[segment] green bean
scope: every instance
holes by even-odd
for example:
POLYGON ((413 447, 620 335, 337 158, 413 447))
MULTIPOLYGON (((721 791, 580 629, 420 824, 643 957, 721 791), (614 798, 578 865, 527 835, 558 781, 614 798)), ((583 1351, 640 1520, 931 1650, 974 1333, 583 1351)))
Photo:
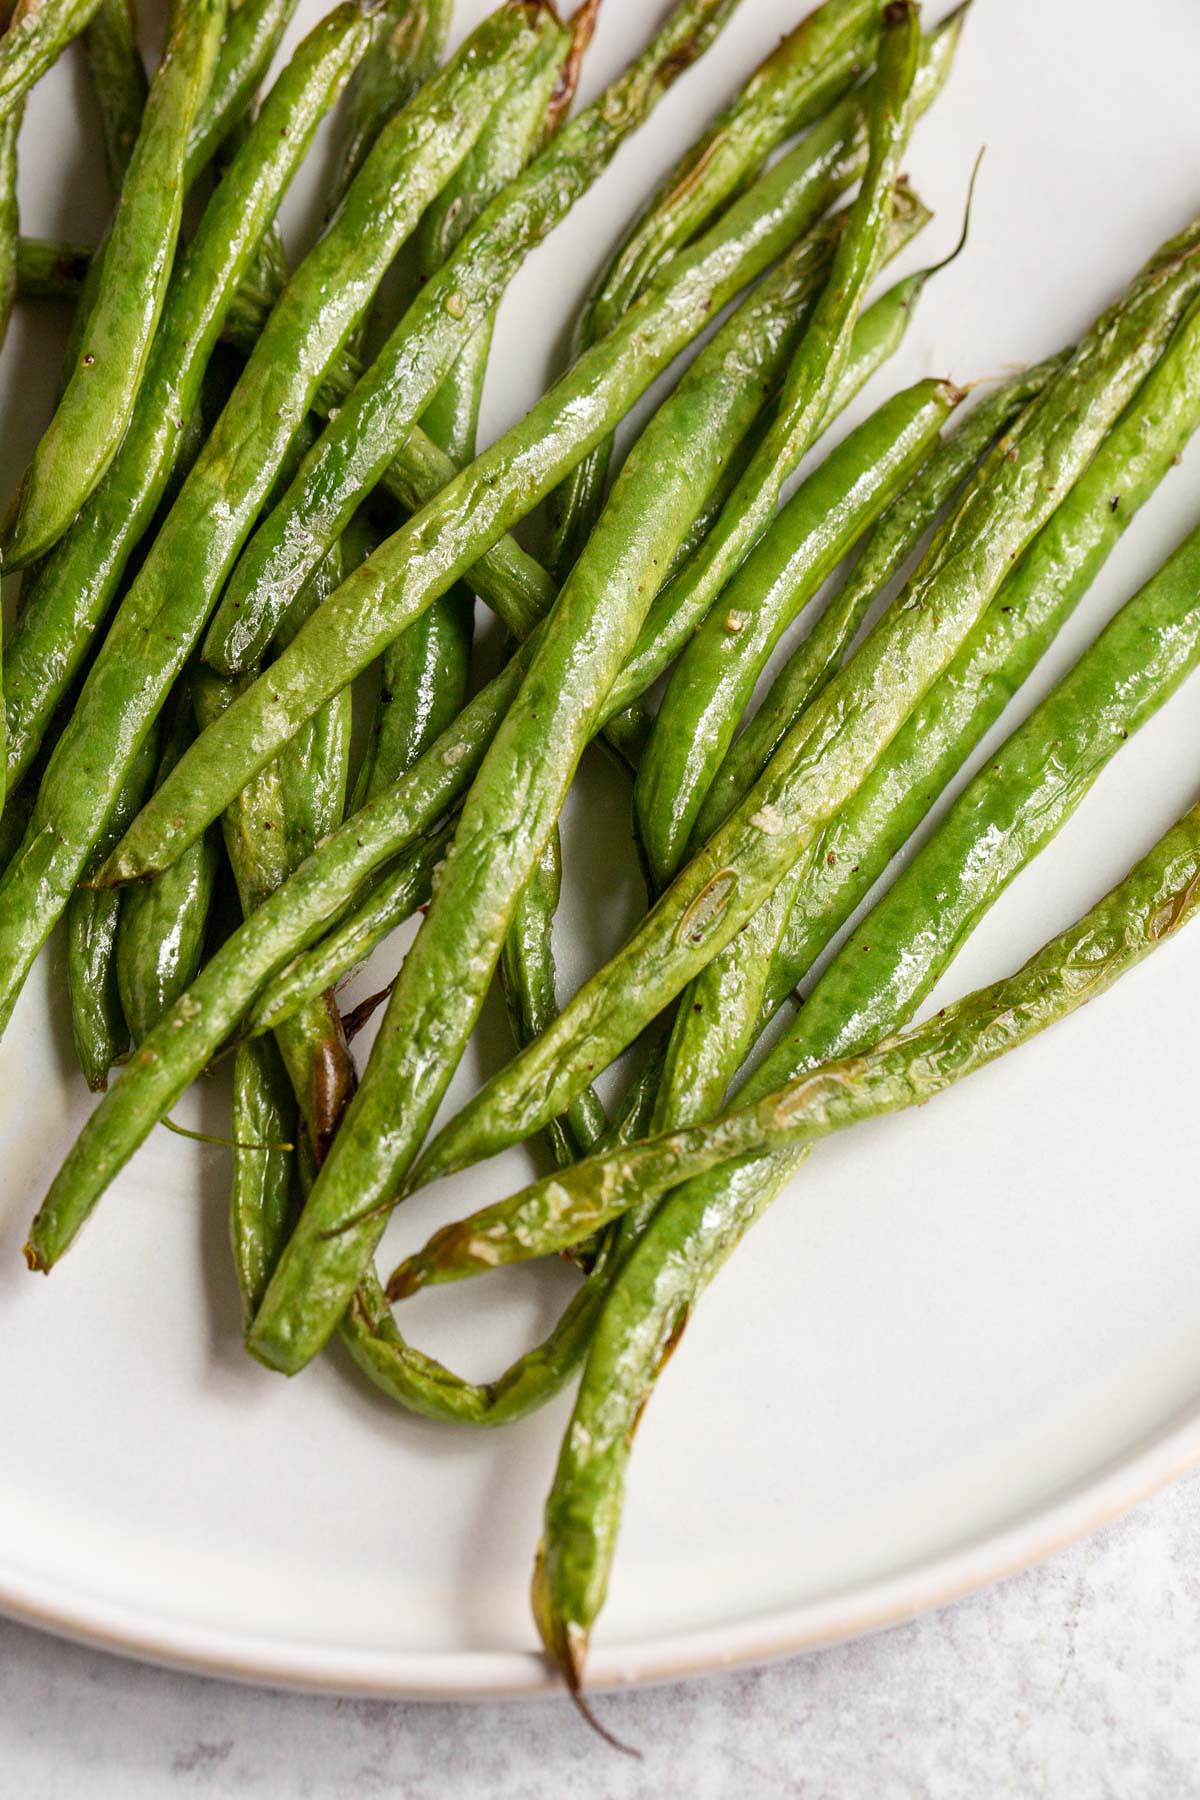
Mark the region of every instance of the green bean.
MULTIPOLYGON (((664 674, 705 621, 713 599, 710 582, 705 578, 702 537, 688 558, 677 564, 652 604, 633 651, 608 699, 606 730, 664 674)), ((853 333, 845 363, 822 423, 822 430, 848 406, 867 381, 898 348, 908 328, 929 271, 921 271, 898 281, 860 315, 853 333)), ((729 458, 736 466, 731 480, 728 469, 718 487, 724 494, 723 512, 767 438, 773 422, 770 412, 754 427, 750 455, 729 458)), ((914 214, 894 219, 889 256, 926 223, 931 215, 917 201, 914 214)), ((713 526, 712 507, 707 504, 701 517, 713 526)), ((896 197, 908 196, 908 190, 899 183, 896 197)))
MULTIPOLYGON (((474 624, 474 594, 460 583, 440 599, 384 652, 381 687, 366 793, 377 793, 405 770, 461 709, 467 694, 474 624)), ((527 80, 506 95, 471 153, 426 214, 417 233, 417 265, 422 278, 433 278, 495 195, 517 177, 544 138, 547 113, 566 66, 570 38, 550 39, 527 80)), ((423 413, 423 428, 460 467, 475 458, 478 417, 491 342, 493 314, 467 343, 423 413)))
MULTIPOLYGON (((183 858, 153 881, 131 890, 124 897, 116 932, 115 971, 122 1010, 135 1044, 141 1044, 178 997, 189 987, 202 962, 210 910, 218 868, 217 847, 211 832, 195 842, 183 858)), ((173 708, 174 716, 165 728, 158 772, 160 782, 175 764, 193 733, 190 684, 185 679, 173 708)))
MULTIPOLYGON (((0 123, 0 346, 6 338, 15 299, 19 290, 20 232, 17 149, 24 108, 18 105, 0 123)), ((7 27, 11 16, 12 6, 6 1, 0 8, 0 27, 7 27)), ((0 726, 0 745, 4 731, 0 726)))
MULTIPOLYGON (((373 45, 356 72, 344 105, 345 126, 328 198, 327 213, 332 216, 379 133, 436 72, 442 62, 453 13, 453 0, 386 0, 374 18, 373 45)), ((347 340, 347 351, 359 357, 370 334, 378 331, 382 291, 347 340)), ((388 295, 388 330, 395 322, 393 296, 388 295)))
POLYGON ((110 178, 115 191, 120 191, 139 132, 148 92, 148 79, 137 39, 132 0, 103 0, 83 34, 83 44, 99 105, 110 178))
POLYGON ((77 301, 86 275, 91 253, 83 247, 60 242, 23 236, 19 241, 17 257, 17 292, 20 299, 63 299, 77 301))
MULTIPOLYGON (((276 1031, 274 1047, 250 1042, 239 1046, 235 1067, 233 1123, 234 1169, 230 1201, 231 1239, 245 1322, 249 1325, 291 1226, 293 1190, 303 1191, 335 1130, 357 1079, 341 1021, 330 995, 316 994, 276 1031), (305 1131, 300 1143, 291 1142, 301 1122, 305 1131)), ((350 695, 336 697, 239 796, 222 819, 225 842, 244 914, 248 915, 275 892, 322 838, 341 823, 346 794, 350 727, 350 695)), ((345 545, 338 543, 312 577, 280 631, 285 639, 340 578, 345 545)), ((200 719, 216 714, 232 697, 232 687, 205 670, 197 685, 200 719)))
MULTIPOLYGON (((896 1020, 911 1016, 979 920, 1011 880, 1058 832, 1127 738, 1165 703, 1200 662, 1200 613, 1195 604, 1200 565, 1200 529, 1122 609, 1078 661, 961 795, 938 830, 843 948, 802 1009, 794 1027, 773 1049, 748 1084, 742 1105, 750 1107, 798 1070, 826 1060, 829 1044, 869 1045, 896 1020)), ((634 1152, 619 1164, 591 1159, 437 1234, 428 1247, 406 1263, 389 1293, 397 1298, 433 1281, 454 1280, 504 1263, 557 1252, 611 1222, 635 1197, 652 1198, 712 1165, 687 1166, 676 1176, 660 1139, 650 1165, 660 1173, 643 1182, 634 1152)), ((748 1142, 733 1147, 734 1156, 773 1146, 748 1142)))
POLYGON ((230 1240, 242 1303, 244 1325, 248 1328, 277 1261, 290 1226, 293 1206, 294 1152, 289 1148, 296 1134, 297 1106, 278 1051, 273 1042, 259 1039, 239 1045, 234 1061, 232 1129, 234 1170, 230 1202, 230 1240))
POLYGON ((999 434, 1040 391, 1063 359, 1053 358, 1002 383, 946 440, 881 517, 843 588, 781 670, 761 707, 727 750, 698 815, 693 835, 697 844, 711 836, 746 793, 792 724, 801 716, 842 661, 872 603, 905 562, 925 532, 999 434))
MULTIPOLYGON (((304 767, 289 772, 285 757, 263 771, 237 797, 222 818, 222 832, 245 917, 255 914, 286 882, 302 850, 339 822, 345 787, 344 747, 339 776, 321 786, 304 767)), ((320 995, 280 1026, 275 1038, 300 1106, 317 1163, 323 1157, 354 1083, 353 1069, 334 1006, 320 995)), ((197 714, 204 725, 230 703, 236 688, 205 669, 196 677, 197 714)))
POLYGON ((20 282, 21 243, 17 183, 17 144, 22 118, 22 109, 18 108, 0 122, 0 345, 4 341, 20 282))
MULTIPOLYGON (((115 891, 77 888, 67 908, 67 969, 73 1043, 82 1072, 93 1092, 106 1089, 110 1070, 129 1045, 129 1032, 120 996, 116 964, 117 936, 123 896, 115 891)), ((98 849, 101 855, 119 836, 153 784, 158 761, 157 733, 153 732, 146 739, 104 830, 98 849)))
POLYGON ((288 494, 256 531, 235 572, 205 641, 204 655, 214 666, 228 674, 258 661, 288 600, 360 503, 374 487, 464 347, 486 321, 524 260, 604 171, 622 142, 647 116, 676 77, 710 42, 738 0, 681 0, 648 50, 485 209, 445 264, 427 282, 306 460, 288 494))
POLYGON ((67 912, 67 970, 73 1044, 77 1061, 91 1091, 101 1093, 107 1086, 111 1067, 128 1048, 130 1040, 117 982, 115 956, 121 897, 110 891, 81 891, 72 900, 67 912))
POLYGON ((209 83, 225 16, 225 0, 193 0, 171 41, 153 82, 96 281, 78 352, 54 414, 37 447, 5 528, 5 561, 10 566, 22 566, 45 554, 64 533, 109 466, 131 419, 167 291, 182 214, 186 139, 198 104, 209 83))
MULTIPOLYGON (((424 746, 461 707, 466 691, 474 615, 474 594, 461 584, 427 610, 384 654, 384 681, 394 694, 413 696, 388 710, 394 728, 399 723, 401 759, 388 754, 387 730, 381 730, 373 782, 376 787, 411 764, 424 746), (421 737, 413 729, 427 707, 429 716, 421 737)), ((557 830, 551 837, 515 907, 500 959, 502 993, 517 1047, 539 1034, 556 1011, 556 969, 553 948, 553 927, 561 890, 561 847, 557 830)), ((490 319, 469 343, 425 413, 424 427, 462 465, 476 455, 476 425, 494 324, 490 319)), ((594 4, 580 9, 562 76, 545 109, 547 117, 530 121, 543 141, 557 129, 568 112, 598 10, 594 4)), ((607 1127, 606 1115, 592 1089, 578 1096, 567 1119, 552 1122, 547 1134, 554 1156, 567 1160, 593 1144, 607 1127)), ((430 272, 446 259, 449 219, 427 216, 423 226, 429 230, 425 272, 430 272)))
MULTIPOLYGON (((386 1212, 425 1134, 477 1018, 512 912, 555 823, 578 761, 650 603, 654 572, 666 566, 718 472, 724 444, 744 433, 758 408, 745 322, 739 314, 720 331, 646 429, 626 464, 596 533, 565 585, 520 689, 475 778, 429 909, 394 989, 366 1073, 271 1283, 249 1339, 251 1350, 272 1366, 295 1371, 329 1338, 375 1248, 386 1212), (741 429, 730 430, 742 408, 741 429)), ((883 38, 877 99, 871 106, 867 178, 846 237, 835 253, 831 286, 847 266, 841 248, 854 237, 886 238, 876 226, 877 190, 884 183, 885 222, 891 215, 892 160, 903 138, 893 128, 893 107, 902 107, 916 67, 917 36, 912 8, 900 5, 883 38)), ((828 353, 827 337, 813 326, 806 336, 828 353)), ((832 392, 832 379, 821 390, 822 413, 832 392)), ((853 307, 856 289, 849 283, 845 305, 853 307)))
MULTIPOLYGON (((595 1324, 626 1252, 627 1237, 620 1227, 597 1247, 584 1281, 544 1343, 520 1358, 496 1380, 480 1385, 466 1382, 403 1340, 372 1267, 361 1281, 339 1325, 339 1337, 360 1369, 377 1387, 408 1410, 447 1422, 488 1428, 514 1422, 544 1404, 560 1390, 585 1353, 595 1324)), ((612 1148, 633 1139, 645 1126, 647 1088, 635 1082, 622 1121, 606 1133, 605 1142, 612 1148)))
MULTIPOLYGON (((543 1641, 574 1692, 582 1683, 590 1628, 603 1605, 620 1519, 626 1465, 636 1425, 657 1375, 684 1329, 698 1297, 763 1207, 764 1191, 742 1180, 749 1162, 724 1166, 724 1194, 702 1178, 676 1190, 659 1209, 626 1263, 595 1328, 576 1405, 549 1496, 533 1584, 533 1611, 543 1641)), ((795 1078, 789 1088, 708 1128, 670 1137, 682 1150, 705 1140, 714 1159, 737 1136, 758 1136, 789 1146, 774 1157, 798 1165, 815 1136, 865 1117, 920 1103, 1098 996, 1193 916, 1200 893, 1200 810, 1194 809, 1172 828, 1121 883, 1074 925, 1055 937, 1016 974, 976 993, 914 1031, 795 1078)))
MULTIPOLYGON (((636 220, 589 296, 578 320, 573 347, 576 357, 608 334, 668 258, 708 226, 726 202, 759 175, 767 157, 783 139, 821 115, 855 81, 874 52, 881 9, 880 0, 832 0, 807 16, 773 49, 742 90, 675 165, 636 220)), ((552 529, 545 553, 546 564, 562 578, 576 562, 600 514, 613 446, 611 435, 594 449, 550 498, 552 529)))
MULTIPOLYGON (((863 167, 863 117, 858 109, 831 138, 818 129, 737 202, 704 240, 679 256, 612 336, 590 352, 511 430, 377 552, 322 608, 276 667, 276 685, 250 692, 201 742, 195 758, 162 808, 152 804, 106 869, 105 880, 131 879, 173 856, 253 773, 313 709, 354 677, 518 519, 527 514, 588 447, 614 425, 713 312, 794 242, 807 220, 821 213, 863 167)), ((956 24, 933 35, 925 62, 921 94, 928 100, 946 78, 958 34, 956 24)), ((528 630, 532 620, 505 616, 514 631, 528 630)))
POLYGON ((169 291, 154 355, 133 424, 107 476, 65 537, 27 583, 26 604, 7 658, 8 782, 10 791, 28 766, 118 588, 133 550, 149 527, 180 455, 181 435, 195 406, 222 320, 283 195, 309 147, 319 121, 336 100, 367 41, 367 26, 356 3, 339 7, 303 42, 271 91, 230 172, 215 191, 169 291))
POLYGON ((583 1358, 608 1287, 607 1271, 593 1272, 578 1290, 547 1341, 516 1361, 498 1380, 479 1384, 466 1382, 431 1357, 405 1343, 377 1283, 368 1276, 356 1288, 343 1323, 341 1338, 357 1366, 376 1386, 410 1411, 447 1422, 495 1428, 516 1421, 547 1402, 563 1386, 583 1358))
POLYGON ((82 32, 97 10, 100 0, 16 0, 10 21, 0 40, 0 119, 19 107, 32 87, 53 64, 66 46, 82 32))
MULTIPOLYGON (((915 9, 899 3, 886 9, 877 70, 871 87, 872 147, 867 173, 847 231, 837 251, 828 285, 790 370, 775 421, 684 579, 705 614, 769 526, 785 481, 816 438, 847 355, 861 303, 881 258, 890 211, 890 198, 910 129, 909 98, 916 73, 919 39, 915 9)), ((639 774, 638 813, 640 845, 656 884, 662 887, 679 866, 691 820, 692 784, 674 792, 675 769, 657 781, 664 736, 652 740, 644 776, 639 774)))
POLYGON ((298 269, 262 334, 224 411, 119 610, 47 771, 22 852, 5 876, 0 931, 0 1021, 6 1018, 27 970, 79 875, 87 850, 131 755, 205 622, 205 617, 322 379, 395 250, 478 134, 480 103, 496 97, 525 59, 531 35, 522 12, 503 11, 483 23, 456 58, 387 128, 357 178, 335 221, 298 269))
MULTIPOLYGON (((352 723, 352 697, 348 689, 333 698, 280 753, 278 769, 289 873, 312 852, 318 841, 342 822, 347 797, 352 723)), ((281 641, 288 641, 305 619, 340 581, 344 567, 343 545, 338 542, 301 593, 299 604, 284 623, 281 641)))
MULTIPOLYGON (((561 846, 557 826, 552 831, 517 902, 500 954, 499 972, 517 1049, 536 1039, 558 1014, 552 939, 553 925, 559 902, 561 883, 561 846)), ((555 1161, 565 1167, 592 1148, 607 1130, 607 1116, 593 1089, 587 1086, 574 1100, 562 1118, 550 1121, 545 1133, 555 1161)))
POLYGON ((333 988, 355 970, 391 932, 409 920, 430 898, 435 871, 443 859, 453 834, 453 821, 415 842, 338 926, 311 948, 293 960, 268 987, 249 1018, 251 1032, 271 1030, 306 1003, 333 988))
POLYGON ((1196 289, 1200 266, 1195 225, 1160 250, 1123 298, 1091 328, 1069 362, 983 464, 907 586, 899 605, 883 619, 786 738, 745 800, 679 876, 615 958, 580 990, 555 1026, 489 1082, 428 1150, 415 1178, 428 1179, 530 1134, 559 1112, 593 1068, 603 1067, 731 940, 817 838, 878 760, 919 700, 952 660, 1011 567, 1075 481, 1159 354, 1196 289))
MULTIPOLYGON (((226 28, 209 87, 193 122, 187 148, 186 181, 189 186, 217 152, 235 126, 251 111, 255 97, 296 8, 297 0, 238 0, 230 6, 226 28)), ((364 10, 369 9, 370 0, 365 0, 364 10)))
POLYGON ((660 882, 677 868, 710 781, 730 743, 766 662, 783 633, 873 519, 894 499, 934 446, 943 424, 963 394, 946 382, 926 380, 904 390, 885 403, 838 446, 775 519, 697 631, 671 675, 637 778, 635 798, 643 839, 660 846, 653 868, 660 882))
POLYGON ((426 80, 432 77, 441 61, 453 13, 453 0, 385 0, 374 18, 372 48, 359 66, 346 98, 346 118, 334 195, 339 200, 361 167, 376 138, 392 117, 406 106, 426 80))

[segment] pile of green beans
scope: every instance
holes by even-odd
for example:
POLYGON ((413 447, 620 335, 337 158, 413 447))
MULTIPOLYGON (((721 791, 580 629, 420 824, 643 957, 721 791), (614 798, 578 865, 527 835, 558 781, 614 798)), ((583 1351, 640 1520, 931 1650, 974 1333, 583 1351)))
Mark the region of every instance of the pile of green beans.
POLYGON ((551 1030, 488 1083, 426 1150, 415 1178, 426 1181, 528 1136, 567 1103, 585 1071, 605 1067, 747 923, 872 769, 915 706, 953 659, 1015 561, 1055 510, 1159 355, 1200 284, 1200 227, 1193 225, 1157 253, 1123 299, 1096 322, 1068 362, 985 461, 909 583, 905 594, 791 730, 739 807, 676 878, 618 955, 582 987, 551 1030))
POLYGON ((606 1600, 635 1428, 705 1286, 826 1135, 927 1101, 1091 1000, 1189 921, 1200 904, 1200 807, 1187 812, 1114 889, 1014 974, 911 1024, 979 920, 1094 790, 1112 757, 1200 665, 1200 525, 1115 615, 936 820, 920 829, 1078 606, 1107 558, 1200 427, 1200 218, 1165 243, 1070 349, 971 394, 945 376, 895 382, 787 487, 806 455, 899 349, 929 278, 968 247, 871 290, 931 216, 901 175, 912 129, 949 78, 966 7, 922 36, 916 0, 828 0, 797 21, 635 211, 575 318, 568 362, 525 416, 480 450, 480 412, 498 312, 517 272, 736 14, 740 0, 677 0, 598 99, 570 116, 603 1, 503 0, 458 44, 452 0, 338 0, 265 85, 298 0, 195 0, 172 6, 165 56, 147 69, 130 0, 0 0, 0 342, 15 302, 74 306, 61 389, 2 526, 5 569, 22 569, 21 605, 3 655, 4 814, 0 826, 0 1030, 60 916, 75 1059, 98 1100, 31 1220, 28 1267, 53 1271, 134 1151, 213 1064, 229 1059, 229 1247, 248 1354, 293 1375, 332 1342, 399 1412, 477 1430, 520 1420, 579 1378, 534 1568, 533 1615, 545 1649, 581 1706, 590 1634, 606 1600), (597 746, 623 794, 648 905, 614 955, 564 998, 553 946, 568 865, 558 827, 582 761, 597 746), (76 39, 94 89, 113 206, 87 248, 21 234, 17 140, 31 87, 76 39), (550 1333, 491 1380, 471 1380, 408 1341, 394 1307, 424 1288, 564 1255, 579 1283, 550 1333), (528 1185, 439 1229, 383 1279, 374 1259, 391 1212, 417 1187, 523 1142, 543 1158, 528 1185), (277 214, 324 121, 345 101, 314 242, 290 258, 277 214), (495 983, 516 1048, 432 1137, 434 1119, 495 983), (344 1012, 343 985, 406 922, 415 930, 392 986, 344 1012), (668 372, 654 409, 617 465, 622 422, 668 372), (636 1044, 641 1061, 602 1105, 593 1081, 636 1044), (839 946, 836 940, 902 850, 907 860, 839 946), (359 1032, 384 1005, 362 1073, 359 1032), (477 600, 500 630, 476 634, 477 600))

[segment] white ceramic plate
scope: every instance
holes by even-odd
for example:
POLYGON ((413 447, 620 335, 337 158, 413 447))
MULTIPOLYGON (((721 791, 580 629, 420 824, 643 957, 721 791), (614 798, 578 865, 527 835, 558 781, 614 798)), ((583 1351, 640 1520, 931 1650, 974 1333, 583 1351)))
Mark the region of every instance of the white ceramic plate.
MULTIPOLYGON (((756 1231, 705 1300, 647 1415, 634 1456, 617 1570, 592 1661, 597 1683, 641 1679, 784 1652, 881 1625, 994 1579, 1096 1525, 1200 1454, 1200 1228, 1194 1015, 1200 931, 1171 946, 1101 1003, 925 1110, 831 1144, 756 1231)), ((532 1691, 545 1683, 525 1600, 529 1565, 567 1403, 495 1438, 453 1433, 399 1415, 333 1356, 288 1385, 244 1359, 224 1240, 225 1157, 158 1132, 114 1187, 75 1250, 48 1283, 25 1275, 18 1251, 27 1217, 89 1104, 71 1062, 58 947, 40 966, 0 1050, 4 1198, 0 1213, 0 1604, 18 1616, 118 1649, 259 1680, 398 1694, 532 1691)), ((988 143, 970 252, 930 288, 903 353, 854 410, 920 374, 987 375, 1066 343, 1199 202, 1200 122, 1193 85, 1200 29, 1191 0, 1154 0, 1133 13, 1117 0, 977 0, 951 88, 913 143, 911 173, 940 214, 911 266, 952 243, 972 156, 988 143)), ((631 207, 800 10, 799 0, 745 0, 736 21, 516 283, 503 313, 485 422, 493 434, 531 402, 547 378, 580 292, 631 207)), ((1114 763, 1059 840, 998 904, 930 1005, 1012 968, 1121 874, 1195 794, 1200 776, 1200 687, 1193 681, 1114 763)), ((101 215, 98 139, 80 71, 59 68, 36 95, 21 144, 26 227, 95 239, 101 215)), ((624 868, 624 800, 602 771, 587 768, 567 839, 577 880, 563 913, 564 976, 577 981, 619 935, 635 894, 624 868)), ((526 1273, 421 1299, 408 1317, 422 1341, 472 1375, 493 1371, 549 1323, 568 1281, 526 1273)), ((1002 729, 1008 730, 1200 514, 1196 450, 1138 521, 1002 729)), ((63 334, 58 323, 22 316, 0 363, 7 492, 46 415, 63 334)), ((647 34, 661 0, 607 0, 585 87, 593 93, 647 34)), ((516 1155, 413 1203, 388 1248, 520 1178, 516 1155)), ((212 1083, 183 1113, 220 1131, 225 1097, 212 1083)), ((484 1061, 501 1054, 505 1028, 493 1009, 484 1030, 484 1061)), ((393 948, 362 981, 363 992, 397 962, 393 948)), ((483 0, 461 0, 463 26, 484 12, 483 0)), ((316 19, 323 0, 300 0, 300 22, 316 19)), ((311 183, 290 213, 302 231, 311 183)))

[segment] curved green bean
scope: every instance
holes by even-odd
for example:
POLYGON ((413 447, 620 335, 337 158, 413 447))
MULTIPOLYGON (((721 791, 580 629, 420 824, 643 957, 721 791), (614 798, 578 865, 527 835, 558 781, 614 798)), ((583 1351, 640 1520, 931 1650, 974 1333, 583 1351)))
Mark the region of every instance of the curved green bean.
MULTIPOLYGON (((330 364, 428 200, 443 185, 481 129, 480 108, 495 99, 525 60, 532 36, 523 11, 503 10, 478 28, 451 64, 385 129, 332 224, 295 273, 270 318, 227 404, 117 614, 47 770, 24 843, 0 889, 0 1020, 6 1019, 25 975, 78 877, 92 839, 136 745, 203 627, 208 608, 219 589, 330 364)), ((224 797, 216 812, 252 777, 250 772, 224 797)))
MULTIPOLYGON (((799 1075, 787 1088, 709 1127, 671 1135, 670 1146, 719 1162, 736 1139, 772 1140, 801 1161, 814 1137, 926 1100, 1099 996, 1192 918, 1200 899, 1200 809, 1193 809, 1084 917, 1052 940, 1017 973, 969 996, 932 1021, 875 1048, 799 1075)), ((533 1612, 545 1646, 574 1691, 582 1685, 591 1626, 603 1606, 620 1519, 626 1465, 639 1416, 663 1364, 678 1341, 697 1299, 756 1216, 753 1190, 738 1192, 739 1163, 722 1200, 706 1195, 703 1178, 679 1190, 660 1207, 624 1266, 593 1333, 579 1395, 555 1473, 533 1583, 533 1612)))
MULTIPOLYGON (((576 357, 608 334, 670 256, 708 226, 726 202, 758 176, 768 156, 783 139, 819 117, 855 81, 872 56, 879 27, 881 0, 828 0, 796 25, 762 62, 741 91, 675 165, 637 218, 586 301, 576 326, 573 348, 576 357)), ((578 560, 602 508, 613 443, 611 435, 593 450, 550 498, 551 531, 543 559, 562 578, 578 560)))
POLYGON ((44 555, 63 534, 110 464, 133 413, 168 288, 182 214, 185 152, 190 124, 211 77, 225 16, 225 0, 192 0, 174 33, 150 89, 141 126, 106 243, 78 353, 53 416, 36 449, 4 530, 6 565, 20 567, 44 555))
POLYGON ((1123 298, 1091 328, 1066 366, 985 461, 908 584, 900 603, 878 623, 849 666, 838 673, 786 738, 745 800, 679 876, 616 957, 578 992, 555 1027, 492 1079, 436 1139, 415 1174, 418 1181, 460 1166, 530 1134, 558 1113, 592 1067, 605 1067, 745 925, 864 779, 926 691, 950 663, 1012 566, 1086 466, 1105 434, 1145 377, 1198 288, 1200 239, 1195 224, 1160 250, 1123 298))
MULTIPOLYGON (((466 1382, 437 1362, 405 1343, 372 1267, 360 1283, 339 1325, 339 1338, 362 1372, 382 1391, 408 1410, 449 1423, 488 1427, 514 1422, 546 1403, 561 1389, 584 1355, 614 1279, 619 1273, 629 1238, 622 1225, 598 1245, 587 1269, 587 1277, 545 1341, 515 1362, 497 1379, 482 1385, 466 1382)), ((644 1129, 652 1083, 634 1082, 620 1123, 606 1132, 604 1141, 610 1148, 630 1141, 644 1129)))
POLYGON ((228 674, 259 661, 282 610, 321 554, 378 481, 464 347, 487 320, 519 267, 609 164, 620 144, 649 114, 662 94, 714 37, 737 0, 681 0, 650 47, 601 98, 561 132, 545 151, 487 207, 442 267, 428 279, 388 341, 310 453, 284 499, 256 531, 238 565, 204 644, 206 659, 228 674))
POLYGON ((16 0, 7 28, 0 37, 0 120, 19 107, 32 87, 53 64, 66 46, 84 30, 98 9, 101 0, 16 0))
POLYGON ((948 416, 963 394, 946 382, 926 380, 902 391, 884 404, 837 447, 771 524, 695 634, 670 677, 637 778, 635 800, 643 838, 660 845, 656 871, 660 880, 678 865, 712 777, 728 747, 760 675, 780 637, 862 533, 928 457, 948 416))

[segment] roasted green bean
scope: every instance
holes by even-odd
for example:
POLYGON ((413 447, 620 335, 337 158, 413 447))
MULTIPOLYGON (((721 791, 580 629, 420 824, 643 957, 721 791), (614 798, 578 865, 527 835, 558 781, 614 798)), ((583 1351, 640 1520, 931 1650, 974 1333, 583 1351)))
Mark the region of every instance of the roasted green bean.
POLYGON ((54 414, 37 447, 5 527, 4 552, 7 566, 23 566, 44 555, 62 536, 109 466, 132 418, 166 295, 182 216, 185 153, 190 125, 211 78, 225 17, 225 0, 192 0, 176 29, 150 91, 105 248, 82 304, 89 309, 79 335, 79 350, 54 414))
POLYGON ((0 120, 19 108, 30 89, 56 60, 66 46, 84 30, 98 9, 101 0, 16 0, 6 28, 0 38, 0 120))
POLYGON ((714 773, 730 743, 763 668, 782 634, 872 520, 894 499, 930 452, 962 392, 948 383, 926 380, 889 399, 833 451, 772 524, 696 632, 671 674, 637 778, 636 801, 643 838, 661 846, 653 870, 660 881, 677 866, 714 773))
POLYGON ((120 190, 140 131, 149 85, 137 37, 132 0, 103 0, 83 34, 83 44, 100 109, 110 179, 115 190, 120 190))

